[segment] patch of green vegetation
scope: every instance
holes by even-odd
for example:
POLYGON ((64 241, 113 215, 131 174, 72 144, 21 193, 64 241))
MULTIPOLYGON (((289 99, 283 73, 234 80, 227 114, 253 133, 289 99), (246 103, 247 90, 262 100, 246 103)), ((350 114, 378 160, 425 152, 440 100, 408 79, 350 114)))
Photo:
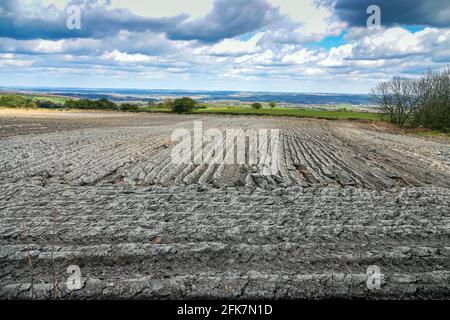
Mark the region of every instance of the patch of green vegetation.
POLYGON ((176 99, 172 102, 171 109, 172 111, 180 114, 181 113, 190 112, 197 106, 197 102, 194 100, 188 97, 184 97, 182 98, 176 99))
POLYGON ((433 130, 429 129, 429 130, 418 131, 416 132, 410 133, 411 135, 419 137, 426 137, 450 139, 450 133, 443 132, 438 130, 433 130))
POLYGON ((141 107, 139 110, 139 112, 160 113, 173 113, 171 109, 169 109, 162 107, 154 107, 149 106, 145 107, 141 107))
POLYGON ((254 103, 250 106, 254 109, 258 109, 257 110, 264 108, 263 107, 261 103, 254 103))
POLYGON ((318 110, 294 108, 269 108, 257 109, 245 107, 211 107, 204 109, 193 109, 193 113, 227 114, 234 115, 260 115, 283 116, 306 117, 335 120, 362 120, 381 121, 384 114, 365 112, 344 111, 340 110, 336 111, 328 110, 318 110))
POLYGON ((293 116, 294 117, 304 117, 334 120, 360 120, 381 121, 385 115, 377 113, 349 111, 343 106, 336 110, 303 109, 301 108, 275 108, 276 104, 274 105, 263 106, 258 103, 251 105, 229 106, 209 106, 205 104, 199 104, 189 98, 176 99, 175 101, 169 100, 159 103, 149 103, 145 106, 139 106, 135 104, 123 103, 125 104, 117 104, 106 99, 93 100, 87 99, 80 99, 76 100, 64 97, 29 95, 4 95, 0 97, 0 107, 11 107, 16 108, 23 107, 52 108, 56 109, 60 108, 69 109, 87 109, 116 110, 134 112, 156 112, 161 113, 181 112, 199 114, 218 114, 241 115, 293 116))
POLYGON ((31 98, 34 101, 46 101, 56 104, 62 105, 69 99, 64 97, 50 96, 44 96, 32 95, 27 97, 31 98))
POLYGON ((110 109, 117 110, 117 106, 114 102, 110 101, 107 99, 101 98, 103 99, 95 100, 86 99, 72 100, 67 100, 65 104, 64 105, 65 108, 72 109, 101 109, 106 110, 110 109))
POLYGON ((351 110, 351 105, 342 103, 340 104, 338 104, 334 107, 336 107, 336 111, 347 111, 351 110))
POLYGON ((35 102, 31 99, 29 97, 18 95, 4 95, 0 96, 0 107, 13 108, 36 108, 37 106, 35 102))
POLYGON ((68 99, 63 97, 52 96, 42 95, 14 94, 4 94, 0 96, 0 107, 13 108, 51 108, 62 107, 68 99))

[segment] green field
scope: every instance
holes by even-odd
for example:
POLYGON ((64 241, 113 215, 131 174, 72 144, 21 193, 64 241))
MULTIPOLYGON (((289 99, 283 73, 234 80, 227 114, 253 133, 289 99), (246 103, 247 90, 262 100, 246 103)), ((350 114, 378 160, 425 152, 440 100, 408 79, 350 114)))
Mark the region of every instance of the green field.
POLYGON ((68 99, 69 98, 54 96, 50 96, 42 95, 44 96, 34 95, 28 95, 24 97, 26 97, 33 100, 34 101, 49 101, 54 103, 63 105, 68 99))
MULTIPOLYGON (((298 108, 265 108, 257 110, 250 107, 233 107, 219 107, 197 108, 190 112, 196 114, 215 114, 238 115, 282 116, 303 117, 334 120, 362 120, 379 121, 383 120, 384 115, 379 113, 362 112, 358 112, 338 110, 337 111, 329 110, 302 109, 298 108)), ((170 109, 158 108, 151 108, 147 107, 142 109, 141 111, 170 113, 170 109)))
POLYGON ((4 107, 23 108, 30 107, 30 102, 44 101, 48 101, 63 106, 68 98, 63 97, 59 96, 43 95, 21 94, 15 94, 5 93, 0 95, 0 107, 4 107))
MULTIPOLYGON (((340 107, 335 110, 305 109, 299 108, 270 108, 266 107, 261 109, 256 109, 249 106, 244 106, 209 106, 205 108, 196 108, 189 113, 200 114, 216 114, 239 115, 283 116, 302 117, 336 120, 362 120, 379 121, 383 120, 383 114, 366 112, 349 111, 345 108, 340 107)), ((20 94, 16 95, 4 94, 0 95, 0 99, 2 96, 17 100, 16 103, 21 103, 26 100, 39 101, 49 101, 58 104, 62 106, 69 98, 59 96, 43 95, 32 95, 20 94)), ((158 112, 169 113, 172 111, 166 108, 146 107, 140 107, 139 112, 158 112)))
POLYGON ((67 99, 68 101, 68 98, 56 96, 44 95, 38 95, 14 94, 0 94, 0 98, 4 96, 6 97, 9 96, 15 96, 22 97, 25 99, 30 99, 33 101, 48 101, 59 104, 64 104, 67 99))
POLYGON ((344 111, 340 110, 336 111, 330 110, 318 110, 294 108, 265 108, 257 110, 250 107, 210 107, 202 109, 195 109, 192 113, 217 114, 242 115, 259 115, 282 116, 305 117, 325 119, 336 120, 349 120, 353 119, 358 120, 364 120, 381 121, 383 117, 383 114, 377 113, 362 112, 344 111))

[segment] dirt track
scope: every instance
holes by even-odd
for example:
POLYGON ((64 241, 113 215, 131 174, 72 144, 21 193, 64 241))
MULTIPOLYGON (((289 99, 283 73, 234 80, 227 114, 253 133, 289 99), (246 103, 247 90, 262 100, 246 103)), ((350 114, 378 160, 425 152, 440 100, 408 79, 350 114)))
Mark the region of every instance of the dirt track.
POLYGON ((430 141, 386 133, 372 125, 350 122, 261 117, 189 116, 115 113, 79 113, 39 112, 27 113, 0 111, 0 298, 29 298, 32 292, 36 298, 69 297, 66 284, 68 265, 79 265, 82 274, 83 289, 71 293, 71 298, 197 298, 204 297, 249 298, 450 298, 450 143, 430 141), (264 165, 207 165, 173 164, 170 160, 170 135, 175 128, 192 128, 194 120, 203 122, 204 128, 280 129, 282 146, 278 155, 282 165, 278 175, 263 175, 264 165), (368 290, 366 269, 372 265, 378 265, 384 276, 380 289, 368 290), (29 255, 33 266, 30 272, 29 255))

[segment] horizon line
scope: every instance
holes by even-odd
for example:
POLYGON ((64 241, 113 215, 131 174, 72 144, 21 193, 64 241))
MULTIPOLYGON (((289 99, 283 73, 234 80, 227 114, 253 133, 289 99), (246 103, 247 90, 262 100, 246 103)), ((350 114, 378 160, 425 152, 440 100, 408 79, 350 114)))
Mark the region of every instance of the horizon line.
POLYGON ((103 90, 139 90, 158 91, 162 91, 197 92, 234 92, 257 93, 262 93, 299 94, 328 94, 351 95, 360 95, 367 96, 371 93, 355 93, 333 92, 319 92, 285 91, 266 91, 244 90, 219 90, 197 89, 176 89, 160 88, 156 89, 142 88, 116 87, 77 87, 55 86, 4 86, 0 85, 0 89, 38 89, 42 90, 47 89, 72 89, 103 90))

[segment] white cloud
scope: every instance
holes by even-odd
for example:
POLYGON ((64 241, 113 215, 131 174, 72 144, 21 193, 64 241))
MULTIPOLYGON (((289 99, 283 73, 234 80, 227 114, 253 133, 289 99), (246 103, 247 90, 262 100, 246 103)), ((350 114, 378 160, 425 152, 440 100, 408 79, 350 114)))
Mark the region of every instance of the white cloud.
POLYGON ((258 33, 248 40, 246 41, 241 41, 237 39, 226 39, 214 45, 209 49, 209 53, 215 55, 225 55, 223 56, 232 55, 238 55, 251 54, 256 52, 259 50, 258 45, 258 41, 262 39, 263 33, 258 33))
POLYGON ((274 36, 277 38, 300 42, 319 41, 327 36, 338 36, 345 29, 345 23, 339 21, 334 17, 330 7, 326 6, 317 6, 314 0, 304 0, 300 1, 288 0, 267 0, 271 3, 279 8, 281 14, 289 17, 293 22, 301 25, 301 27, 295 28, 292 26, 287 26, 283 32, 289 34, 289 36, 280 34, 274 36))
POLYGON ((411 32, 400 27, 396 27, 394 28, 385 29, 378 32, 374 31, 369 33, 357 42, 357 46, 355 48, 355 53, 359 56, 363 57, 365 54, 369 57, 390 56, 388 55, 394 56, 418 53, 422 52, 426 49, 422 46, 418 35, 411 32))
MULTIPOLYGON (((57 9, 62 10, 65 8, 68 2, 67 0, 42 0, 42 3, 46 6, 54 5, 57 9)), ((27 1, 30 2, 30 0, 27 1)))
POLYGON ((304 24, 303 31, 308 34, 313 34, 326 33, 328 28, 327 19, 330 19, 331 13, 327 7, 322 7, 318 8, 313 2, 313 0, 291 1, 293 0, 269 0, 269 2, 276 6, 279 6, 281 13, 287 15, 296 22, 300 22, 304 24))
POLYGON ((63 52, 63 48, 65 41, 65 40, 54 41, 46 40, 37 40, 39 41, 35 41, 35 44, 34 51, 44 53, 58 53, 63 52))
POLYGON ((346 62, 345 60, 350 57, 351 57, 354 46, 354 44, 348 44, 337 47, 333 47, 329 52, 327 57, 318 64, 325 67, 338 67, 343 66, 346 62))
POLYGON ((318 76, 326 74, 325 70, 318 68, 306 68, 303 73, 304 75, 309 76, 318 76))
POLYGON ((111 52, 105 52, 101 57, 101 59, 106 60, 112 60, 116 62, 123 63, 145 63, 149 62, 154 61, 154 58, 146 55, 140 54, 129 54, 125 52, 120 52, 119 50, 115 50, 111 52))
POLYGON ((283 63, 302 64, 306 63, 311 61, 313 57, 313 53, 307 49, 305 48, 291 54, 288 54, 283 57, 282 61, 283 63))
POLYGON ((0 59, 13 59, 15 58, 15 54, 9 53, 3 53, 5 54, 0 54, 0 59))
POLYGON ((257 54, 249 55, 242 56, 235 59, 235 62, 239 64, 252 65, 256 67, 262 65, 269 65, 272 63, 275 56, 274 52, 271 50, 266 50, 263 52, 261 52, 257 54))
POLYGON ((4 66, 21 67, 27 67, 32 65, 33 64, 33 60, 27 60, 19 59, 15 59, 15 55, 3 54, 1 55, 0 56, 0 66, 4 66))

